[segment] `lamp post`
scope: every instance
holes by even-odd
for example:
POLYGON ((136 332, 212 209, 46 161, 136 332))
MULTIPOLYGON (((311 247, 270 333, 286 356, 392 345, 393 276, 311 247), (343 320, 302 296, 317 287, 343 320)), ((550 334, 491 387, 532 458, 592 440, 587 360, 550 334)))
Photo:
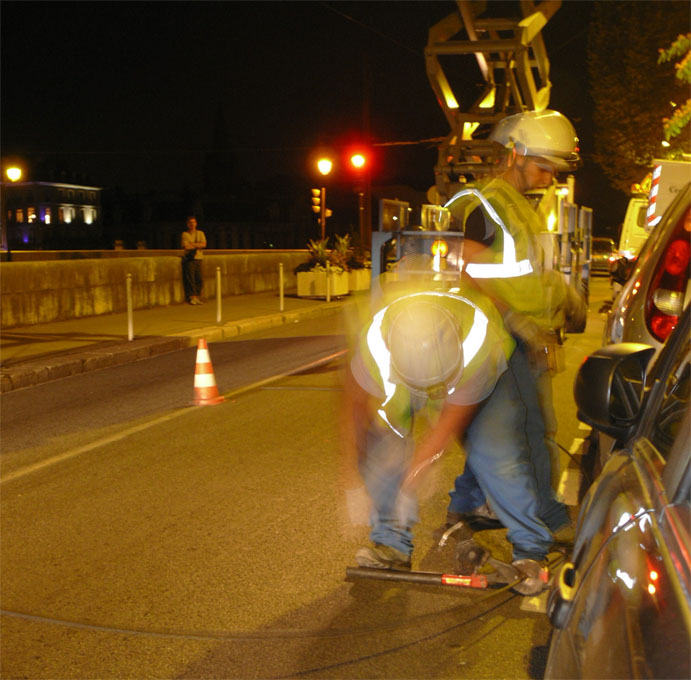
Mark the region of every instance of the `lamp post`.
MULTIPOLYGON (((10 253, 7 235, 7 211, 5 182, 3 177, 0 181, 0 248, 7 253, 8 261, 10 258, 10 253)), ((16 166, 10 166, 5 169, 5 176, 11 183, 18 182, 22 177, 22 171, 20 167, 16 166)))
MULTIPOLYGON (((326 202, 326 190, 324 186, 321 187, 320 216, 321 238, 322 242, 325 238, 325 229, 327 213, 326 202)), ((320 157, 317 162, 317 167, 322 176, 326 177, 331 172, 333 165, 333 163, 331 159, 327 157, 320 157)))

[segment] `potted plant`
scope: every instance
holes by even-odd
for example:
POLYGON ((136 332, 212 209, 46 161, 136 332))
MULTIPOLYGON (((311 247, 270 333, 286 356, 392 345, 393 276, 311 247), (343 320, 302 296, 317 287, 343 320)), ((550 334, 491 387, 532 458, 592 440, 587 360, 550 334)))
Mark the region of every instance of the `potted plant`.
POLYGON ((294 270, 297 280, 297 297, 336 297, 347 295, 349 291, 348 282, 348 274, 345 268, 345 261, 341 261, 341 254, 337 251, 328 251, 328 238, 316 241, 310 239, 308 246, 309 260, 297 266, 294 270))
POLYGON ((363 253, 355 249, 351 249, 346 264, 346 268, 348 271, 350 292, 369 290, 371 282, 371 263, 367 262, 363 253))

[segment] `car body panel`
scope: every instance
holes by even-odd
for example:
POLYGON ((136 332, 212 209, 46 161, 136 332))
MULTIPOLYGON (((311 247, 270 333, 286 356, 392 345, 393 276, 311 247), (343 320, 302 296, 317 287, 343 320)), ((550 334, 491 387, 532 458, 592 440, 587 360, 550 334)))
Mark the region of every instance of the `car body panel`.
MULTIPOLYGON (((603 344, 627 342, 641 342, 652 346, 659 350, 663 343, 652 334, 646 324, 646 306, 649 291, 660 258, 664 255, 666 246, 686 213, 691 202, 691 185, 687 184, 667 210, 660 222, 643 246, 635 263, 633 271, 614 301, 609 312, 604 331, 603 344)), ((690 289, 687 283, 685 294, 684 308, 688 305, 690 289)))
POLYGON ((644 389, 636 383, 640 380, 626 355, 639 364, 646 356, 637 345, 609 350, 589 358, 576 404, 593 423, 606 424, 619 439, 618 446, 587 493, 581 505, 571 559, 564 567, 569 579, 558 573, 549 595, 549 614, 555 629, 551 640, 545 678, 691 678, 691 413, 689 395, 691 368, 690 313, 688 309, 658 358, 644 370, 644 389), (630 394, 641 406, 631 410, 632 418, 624 417, 615 393, 617 389, 630 394), (611 401, 599 398, 586 401, 588 375, 598 391, 615 396, 611 401), (610 373, 609 385, 596 378, 591 366, 601 364, 610 373), (633 380, 633 389, 629 391, 620 383, 633 380))

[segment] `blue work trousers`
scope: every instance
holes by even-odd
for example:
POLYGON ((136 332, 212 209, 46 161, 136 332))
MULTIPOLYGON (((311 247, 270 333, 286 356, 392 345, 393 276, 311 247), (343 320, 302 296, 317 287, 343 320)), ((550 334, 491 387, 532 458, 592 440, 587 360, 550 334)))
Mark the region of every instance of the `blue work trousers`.
POLYGON ((372 542, 389 546, 407 555, 413 554, 413 541, 412 526, 418 522, 417 505, 413 498, 408 506, 409 516, 400 524, 396 514, 396 503, 402 482, 409 466, 415 446, 412 436, 401 437, 382 424, 375 423, 367 433, 365 455, 361 456, 359 469, 372 502, 371 528, 370 538, 372 542))
POLYGON ((483 403, 466 432, 464 444, 466 455, 465 472, 455 480, 455 488, 450 493, 450 512, 469 513, 488 499, 497 516, 508 530, 507 538, 513 546, 514 559, 527 558, 541 560, 546 556, 553 541, 552 532, 568 523, 569 519, 565 506, 556 500, 551 483, 551 467, 550 454, 544 440, 545 428, 537 391, 537 382, 523 346, 519 342, 508 364, 508 369, 503 373, 490 397, 483 403))

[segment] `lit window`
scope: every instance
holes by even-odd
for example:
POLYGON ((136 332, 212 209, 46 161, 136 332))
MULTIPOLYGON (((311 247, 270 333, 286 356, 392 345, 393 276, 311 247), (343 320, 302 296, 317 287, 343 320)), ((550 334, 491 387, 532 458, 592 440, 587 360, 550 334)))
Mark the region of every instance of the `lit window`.
POLYGON ((24 213, 23 209, 17 209, 16 212, 16 220, 19 224, 20 223, 24 222, 24 213))
POLYGON ((45 224, 51 224, 51 209, 52 208, 48 207, 44 209, 44 220, 43 220, 45 224))
POLYGON ((94 211, 91 207, 86 207, 82 209, 82 217, 83 221, 87 224, 92 224, 94 220, 94 211))
POLYGON ((27 222, 32 223, 36 221, 37 217, 35 208, 31 207, 27 207, 27 222))
POLYGON ((60 222, 70 224, 74 218, 74 208, 62 206, 60 208, 60 222))

